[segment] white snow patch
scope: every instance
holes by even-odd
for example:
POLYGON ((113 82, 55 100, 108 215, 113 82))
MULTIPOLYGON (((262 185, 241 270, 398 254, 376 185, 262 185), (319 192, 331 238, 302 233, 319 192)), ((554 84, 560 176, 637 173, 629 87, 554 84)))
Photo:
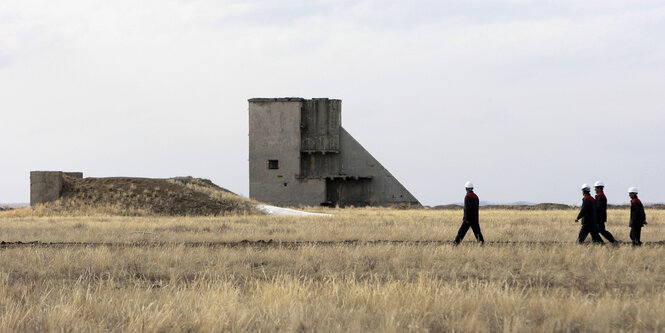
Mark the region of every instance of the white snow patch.
POLYGON ((263 205, 257 205, 256 208, 269 215, 282 216, 322 216, 329 217, 333 216, 332 214, 314 213, 285 208, 275 206, 267 205, 261 204, 263 205))
POLYGON ((31 205, 28 203, 0 203, 0 207, 5 208, 17 209, 22 208, 28 207, 31 205))

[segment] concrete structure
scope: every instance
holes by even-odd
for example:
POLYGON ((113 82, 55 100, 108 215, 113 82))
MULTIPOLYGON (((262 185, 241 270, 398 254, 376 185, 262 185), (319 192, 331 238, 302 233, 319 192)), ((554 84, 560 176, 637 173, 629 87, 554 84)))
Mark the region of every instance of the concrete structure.
POLYGON ((255 98, 249 100, 249 159, 250 197, 263 202, 284 206, 315 205, 352 206, 407 204, 419 205, 418 200, 403 186, 341 126, 341 100, 322 98, 309 100, 301 98, 255 98))
POLYGON ((60 198, 63 185, 63 174, 80 179, 83 178, 83 173, 79 172, 46 171, 45 171, 30 171, 30 204, 31 206, 36 204, 54 201, 60 198))

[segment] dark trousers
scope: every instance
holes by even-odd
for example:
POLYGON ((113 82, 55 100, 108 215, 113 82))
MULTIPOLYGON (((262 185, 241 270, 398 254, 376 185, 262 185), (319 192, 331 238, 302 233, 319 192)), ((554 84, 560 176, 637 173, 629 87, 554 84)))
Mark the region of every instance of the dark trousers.
POLYGON ((599 230, 599 234, 606 238, 609 242, 613 243, 617 241, 616 240, 612 234, 608 231, 607 231, 605 226, 605 222, 600 222, 598 225, 599 230))
POLYGON ((458 233, 454 241, 455 244, 459 244, 462 241, 466 234, 469 228, 471 228, 478 242, 484 243, 484 239, 478 222, 472 223, 474 222, 468 223, 463 222, 459 229, 458 233))
POLYGON ((598 229, 598 225, 596 224, 590 224, 586 225, 582 225, 577 239, 578 243, 583 243, 589 233, 591 236, 592 242, 597 243, 603 243, 603 241, 599 234, 598 229))
POLYGON ((630 239, 631 239, 634 246, 641 246, 642 244, 642 242, 640 240, 641 234, 641 230, 642 226, 632 226, 630 232, 630 239))

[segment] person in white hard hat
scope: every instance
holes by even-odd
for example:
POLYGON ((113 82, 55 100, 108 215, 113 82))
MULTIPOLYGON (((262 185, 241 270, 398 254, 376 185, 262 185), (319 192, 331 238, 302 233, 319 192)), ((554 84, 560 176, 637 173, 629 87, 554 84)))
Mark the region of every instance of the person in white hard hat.
POLYGON ((588 234, 591 234, 592 242, 597 243, 603 243, 598 232, 598 226, 596 221, 595 200, 590 194, 590 186, 587 184, 583 184, 581 188, 583 196, 583 201, 580 212, 574 222, 578 222, 581 218, 581 228, 577 240, 580 244, 584 242, 588 234))
POLYGON ((595 204, 596 216, 599 232, 599 234, 603 236, 611 243, 615 243, 617 241, 612 234, 606 229, 607 215, 607 199, 604 193, 604 183, 601 181, 596 181, 594 185, 594 189, 596 194, 595 198, 595 204))
POLYGON ((643 205, 638 197, 638 190, 635 186, 628 189, 629 196, 631 199, 631 209, 630 220, 629 225, 631 229, 630 232, 630 237, 634 246, 641 246, 642 244, 640 239, 641 235, 641 228, 645 225, 647 225, 646 217, 643 205))
POLYGON ((484 239, 479 224, 479 197, 473 192, 474 187, 473 183, 469 181, 465 182, 466 195, 464 201, 464 214, 462 224, 454 241, 455 245, 459 244, 463 239, 469 228, 471 228, 478 242, 484 245, 484 239))

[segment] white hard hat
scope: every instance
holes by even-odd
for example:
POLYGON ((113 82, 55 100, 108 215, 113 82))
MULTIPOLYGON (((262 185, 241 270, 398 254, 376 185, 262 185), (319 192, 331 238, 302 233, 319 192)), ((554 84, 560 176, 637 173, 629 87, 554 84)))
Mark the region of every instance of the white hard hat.
POLYGON ((636 187, 631 187, 628 189, 628 193, 636 193, 637 195, 638 191, 638 188, 636 187))
POLYGON ((596 181, 594 185, 594 187, 602 187, 606 186, 604 184, 604 182, 603 182, 599 180, 600 181, 596 181))
POLYGON ((586 184, 581 185, 581 189, 583 190, 587 189, 585 190, 590 190, 590 186, 589 185, 585 183, 586 184))
POLYGON ((465 184, 465 188, 474 188, 474 186, 472 182, 471 181, 467 181, 465 184))

